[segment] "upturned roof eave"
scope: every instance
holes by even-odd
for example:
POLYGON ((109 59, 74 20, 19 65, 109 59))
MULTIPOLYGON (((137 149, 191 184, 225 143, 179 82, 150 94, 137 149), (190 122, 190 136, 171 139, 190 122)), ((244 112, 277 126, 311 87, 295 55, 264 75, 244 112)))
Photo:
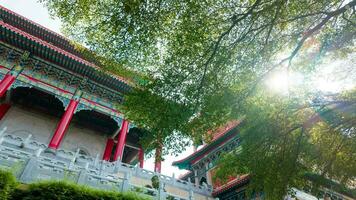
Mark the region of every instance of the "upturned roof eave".
MULTIPOLYGON (((107 76, 117 80, 115 81, 117 81, 121 82, 131 88, 134 84, 122 77, 111 73, 106 72, 101 68, 93 63, 80 57, 79 56, 72 53, 64 50, 59 47, 54 45, 47 41, 40 38, 36 37, 30 33, 24 31, 7 23, 5 23, 0 17, 0 25, 14 33, 22 36, 31 42, 44 46, 58 54, 62 55, 68 59, 81 64, 96 71, 104 72, 107 76)), ((36 23, 2 6, 0 6, 0 11, 5 12, 28 22, 35 28, 33 29, 39 29, 47 31, 47 33, 66 41, 70 41, 70 40, 36 23)))
POLYGON ((214 150, 220 147, 220 146, 234 138, 235 137, 230 137, 228 136, 233 136, 238 133, 236 129, 239 124, 240 123, 238 123, 231 127, 222 134, 217 138, 216 138, 209 144, 205 146, 199 150, 188 156, 187 157, 177 161, 174 161, 171 165, 176 166, 180 169, 184 169, 191 170, 191 166, 193 163, 193 161, 200 157, 205 155, 214 150))
MULTIPOLYGON (((22 41, 26 44, 26 40, 35 44, 35 45, 39 45, 47 48, 54 53, 64 57, 72 61, 85 66, 92 70, 96 71, 99 73, 104 71, 100 69, 100 68, 93 64, 78 57, 74 55, 64 51, 59 48, 52 45, 29 34, 18 29, 17 28, 5 23, 2 21, 0 21, 0 27, 11 32, 16 35, 26 38, 22 41)), ((123 79, 124 78, 118 79, 115 75, 104 72, 104 75, 105 73, 107 77, 112 77, 110 78, 116 79, 116 81, 120 82, 124 85, 127 85, 124 87, 131 88, 131 84, 127 81, 123 79)), ((8 44, 16 46, 16 42, 10 43, 5 40, 1 40, 8 44)), ((41 57, 47 60, 44 55, 35 55, 41 57)), ((55 59, 54 61, 50 60, 49 61, 56 63, 55 59)), ((119 91, 122 92, 126 92, 124 91, 119 91)), ((85 76, 84 73, 83 76, 85 76)), ((7 36, 2 36, 5 37, 7 36)), ((82 70, 85 71, 87 70, 82 70)))

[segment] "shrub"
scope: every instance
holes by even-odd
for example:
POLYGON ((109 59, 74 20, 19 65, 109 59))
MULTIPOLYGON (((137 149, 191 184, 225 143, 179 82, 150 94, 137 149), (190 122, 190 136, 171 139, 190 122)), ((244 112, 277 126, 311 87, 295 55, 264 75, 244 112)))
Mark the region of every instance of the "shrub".
POLYGON ((158 189, 159 187, 160 182, 159 181, 159 177, 156 175, 151 178, 152 186, 154 189, 158 189))
POLYGON ((99 190, 83 186, 80 186, 73 183, 61 182, 56 182, 53 181, 49 182, 42 182, 29 185, 28 189, 23 190, 19 189, 15 191, 13 196, 13 200, 59 200, 143 200, 144 198, 136 194, 132 193, 120 193, 112 191, 99 190))
POLYGON ((13 192, 16 187, 17 183, 15 178, 12 174, 11 172, 5 171, 0 169, 0 199, 5 200, 9 199, 10 194, 13 192))
POLYGON ((100 190, 78 185, 73 183, 64 182, 56 181, 51 181, 35 183, 27 185, 19 185, 11 172, 0 170, 0 200, 143 200, 148 199, 134 193, 121 193, 113 191, 100 190))

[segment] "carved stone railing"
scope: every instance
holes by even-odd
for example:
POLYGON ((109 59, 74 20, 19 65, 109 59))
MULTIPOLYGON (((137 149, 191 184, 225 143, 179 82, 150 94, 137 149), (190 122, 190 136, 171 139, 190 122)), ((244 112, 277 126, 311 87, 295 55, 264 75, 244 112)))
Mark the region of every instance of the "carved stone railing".
POLYGON ((177 179, 120 162, 109 162, 100 160, 98 156, 96 158, 80 155, 79 151, 73 152, 60 149, 56 151, 47 151, 47 145, 31 140, 31 134, 27 138, 23 138, 6 134, 5 130, 0 130, 0 168, 7 168, 12 171, 20 182, 27 183, 35 182, 41 180, 64 180, 101 189, 110 190, 115 190, 120 192, 127 191, 133 191, 159 199, 211 199, 212 188, 206 185, 197 187, 193 183, 177 179), (155 175, 159 177, 160 182, 160 186, 158 190, 147 187, 151 182, 151 178, 155 175))

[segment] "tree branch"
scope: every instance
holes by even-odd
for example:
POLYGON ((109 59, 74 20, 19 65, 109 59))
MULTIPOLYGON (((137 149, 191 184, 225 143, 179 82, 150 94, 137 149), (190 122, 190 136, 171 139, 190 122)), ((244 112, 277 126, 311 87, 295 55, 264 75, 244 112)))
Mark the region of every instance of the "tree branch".
POLYGON ((233 19, 233 22, 226 31, 221 34, 218 39, 213 45, 213 49, 211 54, 204 64, 203 63, 204 69, 203 73, 198 89, 198 96, 200 94, 204 83, 206 74, 207 72, 208 66, 216 54, 219 48, 220 44, 225 36, 228 35, 237 24, 249 16, 258 5, 261 1, 262 0, 256 0, 256 1, 251 7, 248 11, 239 18, 235 19, 233 19))

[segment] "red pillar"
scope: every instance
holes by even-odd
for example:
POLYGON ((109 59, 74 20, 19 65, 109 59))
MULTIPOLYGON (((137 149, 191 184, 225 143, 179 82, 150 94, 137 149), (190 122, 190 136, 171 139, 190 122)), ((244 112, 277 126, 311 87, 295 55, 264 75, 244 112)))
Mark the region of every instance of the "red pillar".
POLYGON ((143 168, 144 164, 144 151, 142 147, 139 149, 138 157, 139 161, 139 167, 142 168, 143 168))
POLYGON ((8 110, 10 109, 11 105, 7 103, 4 103, 0 105, 0 120, 4 117, 8 110))
POLYGON ((114 139, 110 138, 107 141, 105 151, 103 155, 103 160, 109 161, 111 156, 112 150, 114 146, 114 139))
POLYGON ((11 75, 12 74, 6 74, 4 78, 1 80, 0 85, 0 97, 1 97, 5 94, 8 89, 12 84, 15 81, 16 77, 11 75))
POLYGON ((72 99, 69 104, 57 127, 55 132, 48 146, 49 148, 54 149, 58 149, 59 146, 64 136, 72 118, 76 109, 78 105, 79 101, 77 100, 72 99))
POLYGON ((161 173, 161 169, 162 153, 162 145, 160 145, 156 148, 155 157, 155 164, 154 171, 160 173, 161 173))
POLYGON ((128 130, 129 122, 127 120, 123 120, 120 132, 119 133, 117 145, 115 151, 114 157, 114 161, 117 161, 120 156, 120 161, 122 160, 123 150, 124 152, 124 147, 126 140, 126 138, 128 130))

